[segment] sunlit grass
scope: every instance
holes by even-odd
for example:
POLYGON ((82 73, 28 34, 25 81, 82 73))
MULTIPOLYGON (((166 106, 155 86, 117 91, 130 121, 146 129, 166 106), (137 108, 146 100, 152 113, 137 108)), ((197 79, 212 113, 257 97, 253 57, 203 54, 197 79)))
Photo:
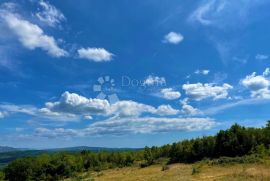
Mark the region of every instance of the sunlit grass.
POLYGON ((175 164, 169 165, 167 169, 162 169, 164 165, 160 164, 153 165, 145 168, 141 168, 138 166, 129 167, 112 169, 106 170, 99 172, 87 172, 82 174, 77 178, 67 180, 79 180, 112 181, 147 181, 151 180, 156 181, 196 181, 236 181, 270 181, 270 165, 269 159, 262 163, 244 164, 211 165, 205 162, 201 162, 193 164, 175 164))

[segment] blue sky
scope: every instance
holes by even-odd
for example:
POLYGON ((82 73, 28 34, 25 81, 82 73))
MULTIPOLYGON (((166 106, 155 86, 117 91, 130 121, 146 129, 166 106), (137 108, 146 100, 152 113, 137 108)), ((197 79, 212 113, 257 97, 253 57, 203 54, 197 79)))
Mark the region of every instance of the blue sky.
POLYGON ((155 0, 134 1, 122 0, 116 1, 96 0, 64 1, 32 0, 10 1, 0 0, 0 145, 35 148, 49 148, 85 145, 90 146, 121 147, 142 147, 146 145, 160 145, 188 138, 214 134, 221 129, 225 129, 235 122, 247 126, 263 126, 269 118, 270 96, 270 50, 269 43, 270 37, 269 10, 270 2, 263 0, 218 1, 214 0, 180 1, 173 0, 169 2, 155 0))

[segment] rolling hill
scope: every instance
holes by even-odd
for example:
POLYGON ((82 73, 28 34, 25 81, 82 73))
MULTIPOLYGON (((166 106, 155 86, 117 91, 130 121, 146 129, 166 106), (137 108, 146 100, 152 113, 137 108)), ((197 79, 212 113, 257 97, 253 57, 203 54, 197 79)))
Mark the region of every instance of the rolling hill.
POLYGON ((30 157, 31 156, 37 156, 46 153, 50 154, 58 152, 79 152, 84 150, 96 152, 103 151, 123 151, 134 150, 138 150, 141 148, 117 148, 97 147, 82 146, 74 147, 59 148, 45 149, 39 149, 39 150, 23 148, 16 148, 4 146, 0 146, 0 167, 7 165, 10 162, 17 159, 18 158, 30 157))

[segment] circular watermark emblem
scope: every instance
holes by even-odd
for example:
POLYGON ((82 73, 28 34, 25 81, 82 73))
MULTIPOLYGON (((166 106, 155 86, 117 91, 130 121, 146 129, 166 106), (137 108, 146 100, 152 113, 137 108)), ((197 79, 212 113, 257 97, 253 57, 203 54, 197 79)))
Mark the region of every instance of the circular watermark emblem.
POLYGON ((114 103, 118 101, 119 101, 119 99, 116 93, 115 87, 115 83, 114 79, 113 79, 109 76, 102 76, 97 79, 97 81, 98 83, 93 86, 93 91, 98 93, 97 97, 95 98, 101 99, 105 99, 109 101, 109 103, 113 104, 114 103))

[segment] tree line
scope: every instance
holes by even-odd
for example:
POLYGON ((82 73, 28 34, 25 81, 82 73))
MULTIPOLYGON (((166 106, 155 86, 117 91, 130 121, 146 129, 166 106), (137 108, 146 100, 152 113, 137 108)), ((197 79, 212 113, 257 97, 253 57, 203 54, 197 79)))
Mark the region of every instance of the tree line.
POLYGON ((158 160, 162 158, 168 158, 168 164, 173 163, 192 163, 206 158, 211 159, 217 158, 225 156, 230 157, 237 157, 255 153, 265 153, 269 154, 270 138, 270 121, 268 121, 265 127, 259 128, 249 128, 241 126, 237 124, 232 125, 229 129, 220 131, 214 136, 207 136, 199 138, 181 141, 171 144, 164 145, 160 147, 146 147, 142 150, 130 151, 102 151, 97 153, 89 151, 83 151, 75 153, 67 153, 61 152, 51 155, 45 154, 38 156, 17 159, 6 166, 0 174, 0 178, 12 181, 43 180, 59 180, 70 177, 85 171, 99 171, 105 169, 130 166, 137 163, 144 167, 154 164, 158 160))
MULTIPOLYGON (((166 145, 159 147, 155 147, 145 149, 145 151, 149 152, 149 149, 154 159, 161 157, 169 157, 169 163, 192 163, 207 158, 211 159, 218 158, 223 156, 232 157, 241 156, 253 153, 259 148, 269 149, 270 143, 270 121, 268 121, 265 127, 261 128, 247 128, 243 126, 236 124, 232 125, 229 129, 225 130, 221 130, 214 136, 207 136, 199 138, 181 141, 170 145, 166 145)), ((152 163, 151 159, 149 159, 149 163, 152 163)))

